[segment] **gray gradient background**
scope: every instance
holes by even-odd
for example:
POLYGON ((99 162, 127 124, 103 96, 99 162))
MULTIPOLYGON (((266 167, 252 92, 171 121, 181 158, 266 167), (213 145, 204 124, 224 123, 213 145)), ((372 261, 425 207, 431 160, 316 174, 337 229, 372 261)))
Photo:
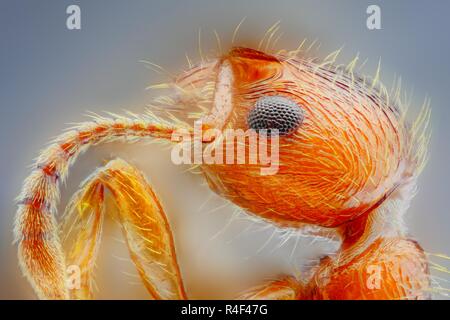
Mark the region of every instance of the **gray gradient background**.
MULTIPOLYGON (((198 28, 203 30, 205 51, 214 47, 212 30, 216 28, 227 45, 235 27, 243 17, 248 16, 239 34, 237 44, 254 44, 275 21, 281 20, 284 34, 278 47, 294 48, 302 38, 319 39, 322 45, 315 54, 322 56, 346 44, 340 62, 349 61, 356 52, 369 59, 366 71, 373 72, 380 56, 382 60, 382 79, 388 84, 395 74, 401 75, 409 88, 414 88, 416 105, 420 105, 427 93, 432 99, 433 114, 432 119, 433 135, 430 161, 419 183, 419 192, 408 213, 407 222, 410 231, 427 251, 450 254, 449 180, 450 92, 450 46, 448 20, 450 1, 367 1, 363 0, 293 1, 99 1, 12 1, 0 0, 0 7, 0 234, 0 299, 30 299, 35 297, 18 270, 15 248, 12 244, 12 225, 15 209, 14 200, 28 171, 27 167, 45 143, 72 122, 84 120, 83 114, 86 110, 119 112, 125 108, 140 113, 155 93, 143 90, 149 84, 162 81, 163 77, 147 70, 137 61, 148 58, 175 73, 183 68, 185 51, 196 58, 198 28), (82 12, 82 31, 68 31, 65 27, 65 8, 70 4, 80 4, 82 12), (382 30, 370 31, 365 27, 366 9, 369 4, 380 4, 382 11, 382 30)), ((236 240, 234 233, 242 229, 248 221, 234 221, 226 231, 215 236, 228 222, 233 211, 233 206, 224 207, 222 200, 214 198, 199 209, 210 193, 201 183, 201 179, 170 163, 169 152, 154 146, 113 144, 97 147, 81 157, 71 172, 62 200, 63 206, 82 179, 104 160, 120 156, 139 166, 151 180, 162 199, 174 227, 181 264, 188 288, 193 297, 228 297, 225 283, 251 284, 267 275, 292 269, 292 264, 303 263, 322 250, 320 245, 301 240, 297 246, 291 241, 273 253, 270 247, 275 247, 280 240, 278 234, 260 251, 274 230, 261 224, 236 240)), ((111 224, 104 241, 98 269, 99 298, 146 298, 145 292, 139 284, 122 243, 113 239, 120 238, 117 227, 111 224)))

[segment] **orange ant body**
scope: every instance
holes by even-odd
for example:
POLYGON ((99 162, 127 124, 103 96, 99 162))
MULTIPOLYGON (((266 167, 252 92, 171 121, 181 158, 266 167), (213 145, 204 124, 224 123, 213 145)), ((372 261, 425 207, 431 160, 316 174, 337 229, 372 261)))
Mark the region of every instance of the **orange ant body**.
MULTIPOLYGON (((203 127, 211 129, 280 129, 279 169, 277 174, 261 176, 261 164, 204 164, 200 166, 211 189, 253 215, 283 227, 300 228, 307 224, 335 230, 341 239, 341 247, 336 256, 322 259, 311 279, 304 282, 289 275, 245 292, 240 298, 265 299, 422 299, 428 297, 429 285, 428 263, 421 246, 408 238, 402 225, 402 217, 413 195, 417 178, 425 163, 427 136, 425 127, 429 116, 429 107, 425 107, 416 121, 411 124, 407 122, 397 92, 390 98, 376 77, 371 83, 353 73, 353 63, 343 70, 333 66, 332 61, 321 63, 287 52, 272 54, 246 48, 237 47, 221 57, 205 61, 181 74, 171 85, 179 94, 172 104, 183 107, 195 104, 208 111, 202 117, 203 127), (301 115, 291 117, 296 107, 301 109, 301 115), (258 101, 263 101, 261 112, 255 109, 258 101), (279 115, 275 122, 268 118, 272 113, 279 115), (253 112, 252 122, 247 117, 253 112)), ((35 168, 25 182, 20 198, 15 229, 21 267, 39 297, 46 299, 92 299, 93 266, 96 258, 105 210, 105 189, 109 190, 116 202, 131 258, 151 296, 156 299, 187 299, 176 257, 170 226, 154 191, 138 170, 122 160, 114 160, 98 170, 87 180, 68 206, 68 213, 75 213, 75 242, 66 255, 60 243, 55 215, 59 194, 59 183, 65 180, 70 166, 79 154, 91 146, 116 140, 133 141, 149 137, 170 140, 173 133, 182 128, 192 135, 192 127, 179 119, 163 119, 150 113, 142 116, 120 117, 95 117, 60 136, 38 156, 35 168), (81 270, 81 288, 69 291, 66 282, 66 265, 78 265, 81 270)), ((207 147, 214 139, 202 141, 207 147)))

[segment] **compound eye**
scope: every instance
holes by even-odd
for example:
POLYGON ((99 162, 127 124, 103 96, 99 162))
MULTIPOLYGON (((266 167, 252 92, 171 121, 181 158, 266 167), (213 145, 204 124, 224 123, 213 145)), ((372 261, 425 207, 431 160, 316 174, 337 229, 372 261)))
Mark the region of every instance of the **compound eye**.
POLYGON ((269 132, 274 129, 278 130, 279 135, 288 135, 296 131, 304 121, 304 111, 296 102, 284 96, 265 96, 257 100, 254 107, 248 115, 247 121, 249 128, 258 131, 265 129, 269 132))

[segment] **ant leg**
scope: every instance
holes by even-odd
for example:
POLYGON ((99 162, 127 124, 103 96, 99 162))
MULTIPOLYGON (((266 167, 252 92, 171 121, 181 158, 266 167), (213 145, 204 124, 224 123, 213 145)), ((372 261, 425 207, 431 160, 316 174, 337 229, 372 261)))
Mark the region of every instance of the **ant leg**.
POLYGON ((237 297, 237 299, 248 300, 292 300, 297 299, 302 289, 302 285, 293 277, 284 277, 277 280, 274 280, 267 283, 250 289, 246 291, 237 297))
POLYGON ((66 257, 66 261, 69 269, 73 266, 77 266, 79 273, 79 279, 75 279, 74 283, 70 283, 70 278, 67 282, 69 293, 71 299, 92 299, 94 286, 93 273, 101 238, 102 226, 104 218, 104 187, 99 180, 94 180, 90 181, 79 191, 73 196, 67 207, 64 221, 62 226, 63 234, 67 240, 73 234, 75 235, 72 246, 66 257))
MULTIPOLYGON (((185 299, 186 297, 177 261, 171 229, 157 197, 143 175, 136 169, 124 161, 118 159, 110 162, 104 167, 96 171, 86 183, 70 204, 69 210, 78 212, 77 219, 75 223, 78 233, 68 257, 68 264, 74 264, 80 267, 82 276, 80 290, 71 290, 71 298, 92 298, 92 271, 100 239, 104 202, 104 189, 108 190, 114 199, 118 209, 120 222, 131 257, 146 288, 154 299, 185 299)), ((66 227, 71 226, 67 222, 66 227)))

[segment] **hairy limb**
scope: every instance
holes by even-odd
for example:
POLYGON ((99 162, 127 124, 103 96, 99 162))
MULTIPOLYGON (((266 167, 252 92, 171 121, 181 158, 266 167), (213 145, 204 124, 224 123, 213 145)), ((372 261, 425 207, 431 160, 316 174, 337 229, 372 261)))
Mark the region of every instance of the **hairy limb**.
POLYGON ((93 269, 100 238, 104 202, 104 189, 110 191, 118 208, 119 219, 131 257, 145 286, 154 299, 185 299, 186 297, 177 261, 171 230, 163 210, 155 194, 141 173, 123 160, 114 160, 95 172, 75 197, 70 206, 70 211, 78 213, 75 223, 77 235, 67 259, 69 263, 77 265, 81 268, 82 279, 80 289, 71 291, 71 298, 92 298, 93 269))
POLYGON ((62 227, 63 233, 68 239, 72 234, 76 234, 71 248, 66 256, 67 265, 77 267, 80 273, 79 283, 73 283, 69 288, 70 299, 92 299, 94 286, 93 275, 96 260, 101 238, 102 228, 104 217, 104 185, 97 179, 89 181, 80 191, 75 194, 66 209, 65 221, 62 227))
POLYGON ((284 277, 277 280, 274 280, 267 283, 250 289, 246 291, 237 297, 237 299, 250 300, 293 300, 297 298, 302 290, 302 286, 295 278, 291 277, 284 277))
POLYGON ((112 118, 96 117, 92 121, 83 123, 60 136, 42 152, 36 161, 31 174, 25 181, 21 193, 18 198, 19 207, 16 215, 14 232, 18 250, 19 263, 24 275, 28 278, 39 298, 44 299, 69 299, 69 294, 66 282, 66 265, 57 230, 58 226, 55 218, 59 196, 59 184, 66 179, 70 165, 74 163, 78 155, 84 152, 91 146, 112 141, 121 140, 131 142, 149 137, 170 139, 173 132, 182 127, 182 124, 171 124, 150 114, 145 116, 129 118, 121 117, 112 118))

